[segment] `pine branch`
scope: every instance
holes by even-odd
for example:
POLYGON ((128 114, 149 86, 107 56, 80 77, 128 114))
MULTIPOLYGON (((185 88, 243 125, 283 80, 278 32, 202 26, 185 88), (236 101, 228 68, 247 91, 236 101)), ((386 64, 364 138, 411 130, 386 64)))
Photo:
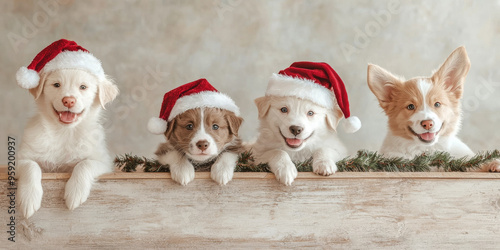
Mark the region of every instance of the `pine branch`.
MULTIPOLYGON (((496 159, 500 159, 500 151, 496 150, 488 152, 480 153, 470 158, 465 157, 461 158, 453 158, 448 152, 437 152, 429 155, 425 154, 416 156, 412 159, 407 159, 399 157, 385 157, 375 152, 360 150, 355 157, 349 157, 336 162, 339 172, 428 172, 432 166, 447 172, 463 172, 473 170, 478 168, 483 164, 496 159)), ((144 172, 169 172, 168 166, 161 165, 158 161, 144 157, 134 156, 126 153, 125 156, 117 156, 114 162, 116 166, 125 172, 132 172, 136 171, 137 167, 142 167, 144 172)), ((251 152, 241 152, 235 171, 236 172, 270 172, 269 167, 265 164, 254 164, 254 159, 251 152)), ((312 172, 312 159, 302 162, 295 162, 298 172, 312 172)), ((195 165, 195 171, 210 171, 211 164, 205 164, 200 166, 195 165)))

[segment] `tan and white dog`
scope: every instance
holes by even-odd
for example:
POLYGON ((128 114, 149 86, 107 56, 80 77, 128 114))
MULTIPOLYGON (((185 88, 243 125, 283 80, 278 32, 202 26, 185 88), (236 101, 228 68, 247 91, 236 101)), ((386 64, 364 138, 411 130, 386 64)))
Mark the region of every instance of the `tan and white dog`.
POLYGON ((337 136, 336 129, 340 120, 344 115, 347 119, 346 132, 354 132, 360 128, 361 124, 357 117, 349 117, 349 108, 344 84, 332 68, 327 63, 298 62, 277 74, 273 74, 269 83, 266 95, 255 100, 258 109, 260 122, 259 135, 255 143, 250 146, 256 163, 267 163, 278 180, 285 185, 290 185, 297 176, 297 169, 294 162, 301 162, 312 158, 313 172, 320 175, 329 176, 337 171, 336 162, 347 156, 347 150, 337 136))
MULTIPOLYGON (((473 156, 473 151, 456 136, 460 129, 462 112, 461 105, 465 79, 470 67, 470 61, 464 47, 459 47, 454 51, 431 77, 418 77, 407 80, 394 75, 377 65, 369 64, 367 80, 369 88, 375 95, 388 118, 389 131, 379 152, 388 156, 409 158, 426 152, 445 151, 456 157, 473 156)), ((497 160, 484 166, 483 170, 490 171, 500 171, 500 165, 497 160)))
POLYGON ((195 175, 194 165, 204 165, 213 163, 211 167, 211 178, 220 185, 225 185, 232 179, 239 153, 243 151, 240 138, 238 136, 238 131, 243 119, 239 116, 239 109, 229 97, 219 92, 204 79, 200 79, 177 88, 165 94, 159 118, 152 118, 147 127, 152 133, 165 135, 166 143, 161 144, 155 153, 160 163, 169 166, 172 179, 184 186, 193 180, 195 175))
POLYGON ((18 185, 18 195, 22 214, 27 218, 40 208, 43 194, 41 182, 43 172, 73 172, 66 185, 64 197, 68 208, 73 210, 88 199, 92 184, 97 177, 113 170, 113 159, 106 148, 104 128, 100 123, 101 112, 105 104, 113 100, 118 95, 118 88, 104 74, 99 60, 72 41, 60 40, 45 49, 57 55, 51 59, 34 60, 30 68, 22 68, 18 71, 17 78, 19 85, 30 89, 30 93, 34 96, 38 111, 26 126, 19 154, 19 160, 17 169, 18 185), (65 47, 69 49, 61 51, 60 47, 65 47), (40 67, 31 67, 36 64, 40 67))

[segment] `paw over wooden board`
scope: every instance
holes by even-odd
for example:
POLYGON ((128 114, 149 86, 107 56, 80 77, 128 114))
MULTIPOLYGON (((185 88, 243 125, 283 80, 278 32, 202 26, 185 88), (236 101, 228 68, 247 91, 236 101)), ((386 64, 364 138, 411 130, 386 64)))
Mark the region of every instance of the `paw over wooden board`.
POLYGON ((186 186, 181 186, 170 179, 169 173, 119 173, 103 175, 95 184, 88 200, 74 211, 68 211, 63 199, 64 186, 70 174, 49 173, 43 175, 44 196, 41 209, 28 219, 24 219, 18 213, 16 221, 16 243, 8 241, 7 227, 8 219, 7 174, 0 174, 0 212, 4 227, 1 247, 11 249, 44 248, 54 249, 67 248, 107 248, 118 249, 141 248, 274 248, 329 248, 364 249, 381 248, 404 249, 487 249, 500 247, 500 174, 443 172, 420 173, 338 173, 329 177, 323 177, 308 173, 301 173, 291 187, 278 184, 271 173, 235 173, 234 179, 227 186, 220 186, 211 180, 208 173, 198 172, 194 181, 186 186))

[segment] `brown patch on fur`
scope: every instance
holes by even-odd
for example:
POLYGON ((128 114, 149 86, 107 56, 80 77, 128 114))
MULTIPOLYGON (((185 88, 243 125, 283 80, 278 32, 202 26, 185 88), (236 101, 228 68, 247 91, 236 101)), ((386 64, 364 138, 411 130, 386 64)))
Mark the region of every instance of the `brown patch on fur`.
POLYGON ((217 145, 217 149, 222 149, 226 146, 227 147, 231 146, 231 150, 225 149, 231 151, 240 150, 241 146, 241 140, 236 140, 238 137, 238 131, 243 119, 237 116, 232 112, 225 110, 213 108, 204 108, 204 120, 206 132, 211 135, 214 139, 217 145), (215 130, 211 128, 214 124, 218 125, 219 129, 215 130))

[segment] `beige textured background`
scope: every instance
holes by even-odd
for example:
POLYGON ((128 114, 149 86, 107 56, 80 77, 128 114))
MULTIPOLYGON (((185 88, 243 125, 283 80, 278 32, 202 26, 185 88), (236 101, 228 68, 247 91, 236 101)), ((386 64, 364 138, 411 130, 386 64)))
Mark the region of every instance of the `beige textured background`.
POLYGON ((240 132, 245 139, 255 137, 257 130, 257 111, 253 103, 255 98, 263 95, 270 75, 299 60, 322 61, 329 63, 336 70, 346 83, 351 103, 351 112, 362 120, 363 128, 355 134, 345 134, 340 129, 340 135, 352 151, 362 148, 376 150, 386 133, 386 119, 366 84, 366 66, 368 62, 376 63, 408 78, 419 75, 427 75, 441 63, 454 48, 465 44, 472 62, 472 67, 466 82, 464 121, 460 137, 475 150, 500 148, 500 134, 497 130, 500 124, 500 72, 497 68, 500 52, 498 45, 500 38, 500 2, 496 1, 343 1, 227 1, 223 0, 195 1, 14 1, 0 0, 0 49, 1 137, 4 143, 0 143, 0 163, 5 163, 7 157, 6 136, 14 136, 20 142, 27 119, 34 113, 34 103, 29 93, 15 84, 15 72, 21 65, 28 65, 38 52, 53 41, 62 38, 73 39, 101 59, 106 73, 114 77, 122 93, 106 112, 109 147, 116 154, 131 153, 150 156, 163 137, 147 133, 146 122, 152 115, 157 117, 164 92, 183 84, 205 76, 219 90, 232 96, 241 109, 245 122, 240 132))

